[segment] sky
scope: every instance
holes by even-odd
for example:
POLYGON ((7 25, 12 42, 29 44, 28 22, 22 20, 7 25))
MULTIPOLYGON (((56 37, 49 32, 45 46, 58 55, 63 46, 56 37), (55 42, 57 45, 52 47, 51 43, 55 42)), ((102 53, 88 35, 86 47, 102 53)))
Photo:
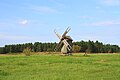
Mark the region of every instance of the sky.
POLYGON ((86 41, 90 40, 95 41, 97 40, 104 43, 105 44, 112 44, 119 45, 120 47, 120 0, 0 0, 0 47, 4 46, 8 44, 15 44, 26 43, 33 42, 31 43, 38 42, 59 42, 59 40, 55 34, 54 33, 54 29, 56 29, 58 33, 62 35, 64 31, 65 31, 67 27, 70 27, 71 29, 68 34, 69 35, 71 36, 74 41, 79 41, 83 40, 86 41))

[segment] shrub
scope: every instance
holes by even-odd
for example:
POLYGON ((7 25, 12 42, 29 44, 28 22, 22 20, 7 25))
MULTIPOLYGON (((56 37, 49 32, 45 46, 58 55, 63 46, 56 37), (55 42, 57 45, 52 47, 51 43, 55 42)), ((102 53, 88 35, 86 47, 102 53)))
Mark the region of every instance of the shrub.
POLYGON ((81 47, 77 45, 73 45, 73 50, 72 48, 73 52, 79 52, 81 48, 81 47))
POLYGON ((25 48, 23 51, 23 52, 26 56, 30 56, 31 54, 31 49, 29 48, 25 48))

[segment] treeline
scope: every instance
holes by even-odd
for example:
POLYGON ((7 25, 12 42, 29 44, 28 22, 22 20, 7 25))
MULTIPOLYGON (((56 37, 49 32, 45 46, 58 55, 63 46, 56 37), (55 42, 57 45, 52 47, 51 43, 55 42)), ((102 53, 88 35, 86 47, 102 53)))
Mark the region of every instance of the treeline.
MULTIPOLYGON (((115 53, 120 52, 120 47, 117 45, 104 44, 101 42, 97 42, 99 41, 94 42, 89 40, 90 41, 85 41, 73 42, 73 52, 81 52, 96 53, 115 53)), ((47 43, 35 42, 34 44, 32 43, 19 44, 11 45, 5 45, 4 47, 0 47, 0 52, 1 54, 12 53, 19 53, 23 52, 24 49, 28 48, 33 52, 54 52, 54 49, 57 44, 56 42, 54 43, 47 43)))
POLYGON ((33 52, 50 52, 54 51, 54 49, 57 43, 47 43, 35 42, 34 44, 32 43, 19 44, 13 45, 5 45, 4 47, 0 47, 0 53, 4 53, 2 54, 9 53, 19 53, 23 52, 24 49, 28 48, 33 52))
POLYGON ((88 40, 90 41, 86 41, 74 42, 73 45, 78 45, 80 48, 79 52, 83 52, 92 53, 115 53, 120 52, 120 47, 117 45, 103 44, 102 42, 96 41, 97 42, 92 41, 88 40))

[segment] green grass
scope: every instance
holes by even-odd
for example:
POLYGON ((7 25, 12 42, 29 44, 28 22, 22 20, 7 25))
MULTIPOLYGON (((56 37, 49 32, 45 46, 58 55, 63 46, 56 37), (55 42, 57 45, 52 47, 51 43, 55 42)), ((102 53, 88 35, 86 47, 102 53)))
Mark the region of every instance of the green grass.
POLYGON ((78 54, 71 56, 49 55, 51 54, 47 55, 43 54, 45 55, 37 55, 27 56, 19 55, 11 56, 13 55, 0 56, 0 80, 120 80, 120 54, 90 54, 90 55, 86 57, 80 54, 78 54))

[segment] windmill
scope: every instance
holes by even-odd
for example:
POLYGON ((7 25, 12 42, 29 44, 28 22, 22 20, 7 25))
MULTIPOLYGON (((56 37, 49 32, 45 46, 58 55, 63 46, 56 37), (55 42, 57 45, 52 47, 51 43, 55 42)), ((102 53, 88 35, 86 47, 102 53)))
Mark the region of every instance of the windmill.
POLYGON ((73 41, 71 37, 70 36, 66 36, 66 34, 72 29, 68 27, 65 32, 64 32, 62 36, 55 31, 57 30, 54 30, 55 33, 60 40, 60 41, 57 45, 54 50, 56 51, 60 49, 61 49, 61 53, 68 55, 72 55, 72 41, 73 41))

